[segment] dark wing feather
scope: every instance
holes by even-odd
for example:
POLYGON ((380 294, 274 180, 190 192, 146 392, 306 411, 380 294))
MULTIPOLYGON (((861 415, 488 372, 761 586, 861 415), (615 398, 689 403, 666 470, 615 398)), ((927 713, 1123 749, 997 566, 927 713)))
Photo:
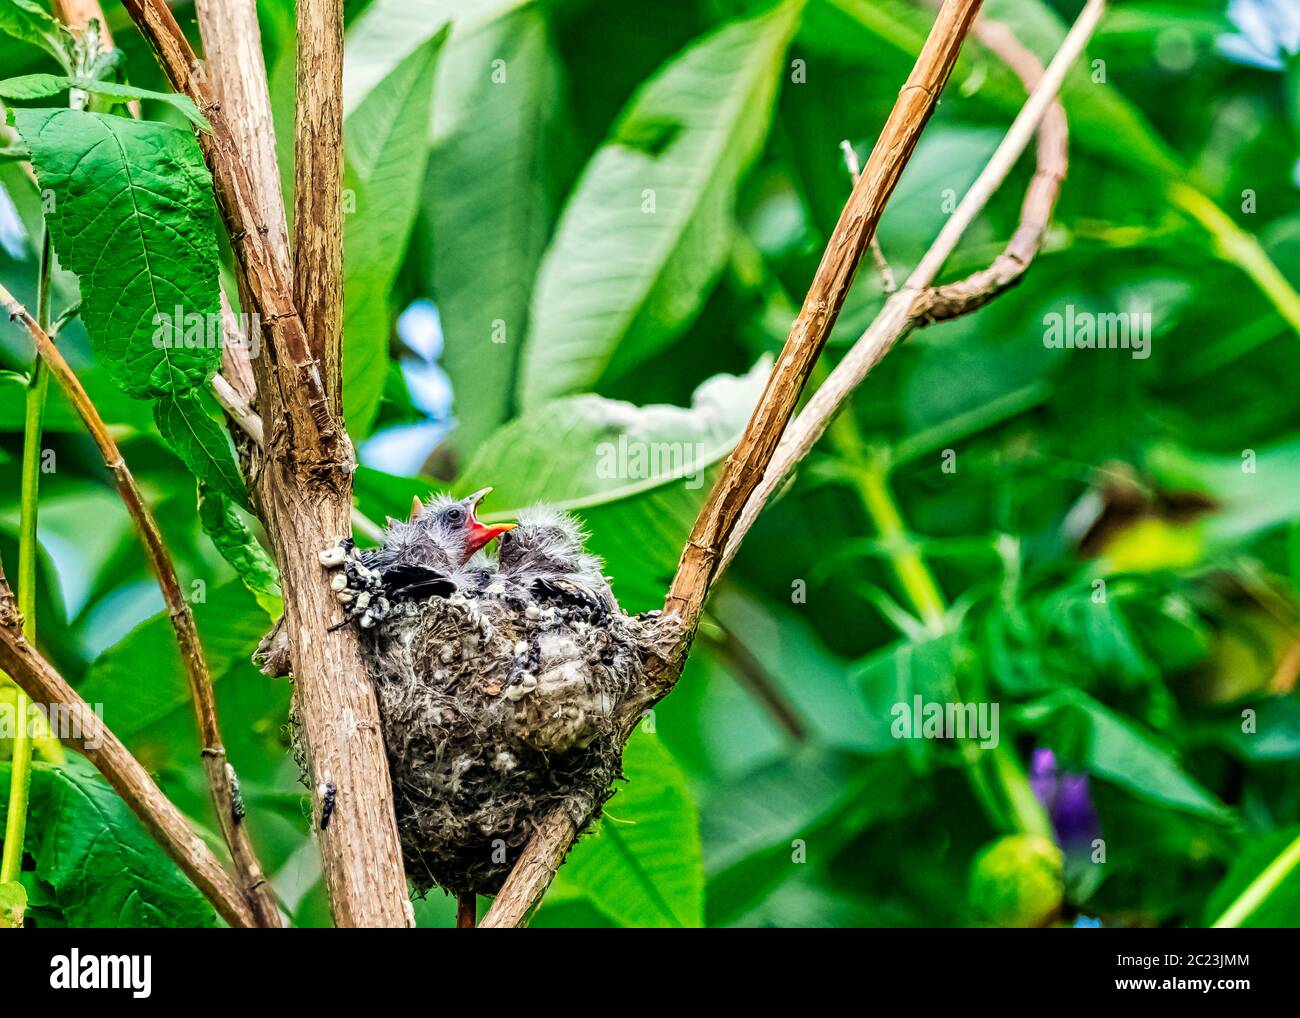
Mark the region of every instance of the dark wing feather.
POLYGON ((606 613, 607 607, 600 598, 579 584, 556 578, 538 578, 531 583, 530 589, 540 602, 557 602, 564 605, 581 608, 595 615, 602 615, 606 613))
POLYGON ((454 581, 446 575, 428 567, 406 564, 394 564, 381 572, 381 582, 385 596, 392 600, 420 600, 434 596, 445 597, 456 591, 457 587, 454 581))

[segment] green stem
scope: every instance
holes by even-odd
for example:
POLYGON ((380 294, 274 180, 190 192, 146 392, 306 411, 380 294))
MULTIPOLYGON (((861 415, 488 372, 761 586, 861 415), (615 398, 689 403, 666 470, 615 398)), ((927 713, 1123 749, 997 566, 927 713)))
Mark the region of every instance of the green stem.
MULTIPOLYGON (((38 497, 43 420, 49 376, 42 357, 36 356, 26 395, 21 490, 18 580, 18 605, 23 618, 23 637, 34 643, 36 631, 36 597, 38 497)), ((21 870, 30 785, 32 743, 30 723, 31 701, 22 689, 16 687, 15 705, 16 727, 11 760, 10 788, 3 851, 0 855, 0 883, 17 881, 21 870)), ((48 328, 50 304, 50 270, 51 254, 49 234, 43 236, 39 272, 37 310, 38 324, 44 329, 48 328)))
MULTIPOLYGON (((888 484, 889 464, 885 456, 868 453, 847 410, 834 418, 828 429, 828 437, 853 470, 856 486, 865 510, 881 536, 894 572, 913 610, 933 633, 943 632, 946 601, 935 579, 909 533, 888 484)), ((962 749, 963 768, 987 817, 995 827, 1054 838, 1049 819, 1033 792, 1024 769, 1012 750, 1002 743, 988 750, 977 750, 969 743, 962 749), (991 765, 991 775, 984 767, 986 759, 991 765)))
POLYGON ((1300 836, 1296 837, 1241 893, 1212 925, 1212 928, 1236 928, 1257 911, 1291 873, 1300 867, 1300 836))
POLYGON ((1168 184, 1167 194, 1172 203, 1192 216, 1213 236, 1223 255, 1239 266, 1270 301, 1295 332, 1300 333, 1300 296, 1270 258, 1253 234, 1243 229, 1207 196, 1195 188, 1178 180, 1168 184))

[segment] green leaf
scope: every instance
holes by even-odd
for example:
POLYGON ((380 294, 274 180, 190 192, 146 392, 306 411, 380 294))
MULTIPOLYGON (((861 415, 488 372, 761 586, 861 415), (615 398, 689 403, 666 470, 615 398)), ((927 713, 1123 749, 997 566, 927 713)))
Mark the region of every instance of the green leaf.
POLYGON ((544 404, 501 428, 485 441, 455 487, 466 493, 489 484, 496 486, 491 502, 494 517, 509 518, 519 510, 540 502, 579 513, 592 535, 589 548, 603 557, 625 610, 643 610, 660 601, 696 514, 716 474, 715 465, 729 453, 745 427, 770 372, 770 362, 764 358, 746 376, 719 375, 699 387, 689 408, 660 405, 642 407, 593 395, 569 397, 544 404))
POLYGON ((788 2, 756 18, 737 21, 695 43, 663 67, 629 102, 612 134, 588 164, 569 201, 540 267, 519 387, 520 402, 529 410, 549 398, 591 389, 603 378, 619 374, 666 346, 694 319, 730 251, 734 202, 739 181, 760 150, 768 127, 786 48, 803 5, 788 2))
POLYGON ((391 321, 390 292, 402 262, 418 208, 421 183, 429 149, 428 127, 431 115, 433 83, 438 54, 446 38, 445 28, 411 53, 359 103, 345 121, 345 187, 355 194, 356 208, 345 220, 344 408, 348 425, 354 436, 367 434, 378 409, 387 370, 391 321))
MULTIPOLYGON (((111 704, 113 732, 125 740, 189 701, 190 695, 171 623, 165 610, 148 618, 92 662, 78 691, 89 702, 111 704)), ((269 629, 272 620, 241 582, 232 581, 210 590, 202 590, 203 599, 192 606, 209 670, 217 684, 232 667, 248 663, 260 637, 269 629)))
POLYGON ((124 392, 142 399, 177 394, 206 382, 219 366, 221 322, 215 230, 216 212, 210 178, 192 133, 176 127, 74 110, 14 109, 15 122, 31 150, 40 186, 53 192, 55 207, 46 219, 60 263, 80 276, 83 300, 81 315, 101 363, 124 392))
POLYGON ((71 52, 72 37, 67 28, 54 18, 34 0, 5 0, 0 6, 0 31, 22 41, 42 48, 67 70, 72 64, 71 52))
POLYGON ((27 895, 24 886, 16 881, 0 883, 0 928, 20 928, 23 923, 23 919, 27 906, 27 895))
POLYGON ((209 416, 204 397, 194 390, 173 396, 163 396, 154 405, 155 422, 164 439, 200 481, 247 508, 248 500, 243 479, 236 463, 228 433, 209 416))
POLYGON ((1022 706, 1016 713, 1017 719, 1065 758, 1071 766, 1084 766, 1089 772, 1151 802, 1223 822, 1230 820, 1233 814, 1204 787, 1184 772, 1172 751, 1158 744, 1155 737, 1078 690, 1064 690, 1022 706))
POLYGON ((918 808, 918 791, 907 789, 916 779, 898 757, 872 760, 809 746, 787 758, 766 763, 713 790, 701 812, 701 832, 708 872, 709 925, 732 923, 778 885, 828 864, 846 833, 855 835, 870 824, 918 808), (830 830, 848 819, 841 833, 830 830))
POLYGON ((463 38, 506 12, 524 5, 525 0, 373 0, 347 31, 344 74, 345 114, 349 116, 399 65, 443 30, 448 21, 454 23, 457 39, 463 38))
POLYGON ((97 94, 123 104, 135 100, 153 100, 168 104, 199 129, 210 132, 211 126, 189 97, 178 93, 163 93, 119 83, 83 77, 71 77, 46 74, 31 74, 0 80, 0 96, 11 99, 30 100, 50 97, 71 89, 79 89, 97 94))
POLYGON ((566 885, 576 890, 609 919, 625 927, 700 927, 704 920, 704 881, 697 813, 683 774, 656 737, 638 734, 627 744, 623 767, 629 782, 607 805, 598 829, 576 846, 560 872, 561 898, 566 885))
MULTIPOLYGON (((36 876, 53 888, 56 904, 70 927, 212 927, 216 918, 208 902, 150 836, 126 804, 85 759, 74 755, 64 764, 33 763, 29 853, 36 860, 36 876)), ((0 800, 8 796, 8 765, 4 766, 0 783, 0 800)))
POLYGON ((254 593, 278 597, 280 593, 279 576, 276 566, 236 511, 230 500, 200 484, 199 489, 199 509, 201 525, 225 560, 232 566, 243 583, 254 593))
POLYGON ((1293 928, 1300 913, 1300 827, 1293 827, 1269 832, 1246 846, 1228 874, 1207 902, 1204 915, 1205 925, 1257 928, 1293 928))
POLYGON ((461 455, 470 455, 490 432, 509 418, 532 284, 553 217, 547 183, 557 111, 562 108, 559 72, 544 18, 530 7, 464 37, 455 34, 444 58, 435 104, 435 146, 426 183, 432 285, 444 336, 442 362, 452 382, 456 422, 455 443, 461 455))

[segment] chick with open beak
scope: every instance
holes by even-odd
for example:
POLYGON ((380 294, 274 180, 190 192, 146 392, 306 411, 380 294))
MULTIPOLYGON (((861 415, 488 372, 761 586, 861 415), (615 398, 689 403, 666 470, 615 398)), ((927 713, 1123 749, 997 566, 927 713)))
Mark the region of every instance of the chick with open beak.
POLYGON ((396 607, 419 602, 433 596, 448 597, 461 586, 461 572, 473 556, 495 538, 511 530, 515 524, 484 524, 477 519, 477 507, 493 488, 487 487, 459 500, 446 495, 435 496, 426 504, 415 498, 410 519, 406 523, 389 518, 382 546, 360 553, 348 538, 321 553, 322 566, 341 569, 330 583, 347 615, 340 626, 354 620, 367 629, 388 618, 396 607))

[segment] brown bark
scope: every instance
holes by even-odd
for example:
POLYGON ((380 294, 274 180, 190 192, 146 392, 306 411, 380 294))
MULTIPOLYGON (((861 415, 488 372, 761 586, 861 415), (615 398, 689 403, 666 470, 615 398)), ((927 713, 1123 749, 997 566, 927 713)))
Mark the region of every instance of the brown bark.
POLYGON ((837 318, 859 262, 884 209, 949 76, 982 0, 946 0, 833 232, 802 307, 742 439, 729 458, 696 521, 665 602, 665 612, 681 617, 688 639, 698 621, 710 583, 732 528, 770 461, 815 362, 837 318))
POLYGON ((343 0, 297 0, 297 32, 294 217, 294 298, 305 325, 310 350, 325 370, 325 390, 337 413, 342 406, 343 232, 341 196, 344 164, 343 127, 343 0))
POLYGON ((326 632, 336 606, 317 560, 318 551, 348 533, 353 460, 337 399, 331 400, 327 381, 338 371, 338 364, 322 365, 315 357, 294 299, 289 268, 267 237, 272 227, 231 129, 208 84, 193 72, 197 60, 163 0, 122 0, 154 50, 175 89, 189 95, 211 121, 212 133, 199 136, 236 253, 243 307, 260 315, 267 334, 260 356, 254 360, 259 408, 265 428, 266 459, 256 478, 256 497, 276 552, 285 598, 285 614, 296 680, 295 698, 314 794, 331 782, 337 789, 333 820, 320 835, 323 872, 336 924, 344 926, 405 926, 412 922, 376 702, 366 679, 354 632, 347 628, 326 632))

